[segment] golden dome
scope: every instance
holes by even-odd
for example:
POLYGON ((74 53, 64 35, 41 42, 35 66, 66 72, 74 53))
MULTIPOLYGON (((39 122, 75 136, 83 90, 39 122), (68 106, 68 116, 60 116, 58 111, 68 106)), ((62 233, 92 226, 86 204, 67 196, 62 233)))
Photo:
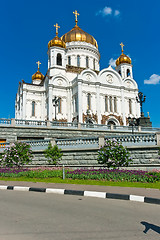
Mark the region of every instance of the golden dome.
POLYGON ((49 48, 53 46, 57 46, 62 48, 66 48, 66 45, 64 41, 58 37, 58 28, 60 28, 60 26, 58 26, 57 22, 56 25, 53 26, 56 28, 56 35, 50 42, 49 40, 48 47, 49 48))
POLYGON ((131 64, 131 60, 128 56, 123 53, 122 53, 118 59, 116 60, 116 64, 117 66, 121 64, 122 63, 126 63, 131 64))
POLYGON ((39 71, 39 65, 41 64, 38 60, 37 65, 38 63, 38 71, 34 74, 32 76, 32 80, 40 80, 40 81, 44 79, 44 75, 39 71))
POLYGON ((48 47, 49 48, 53 46, 57 46, 62 48, 66 48, 66 46, 65 42, 56 35, 50 42, 49 40, 48 47))
POLYGON ((32 80, 43 80, 44 79, 44 75, 39 71, 39 68, 38 71, 34 74, 32 76, 32 80))
POLYGON ((130 57, 129 57, 123 53, 123 47, 124 47, 123 43, 120 44, 122 48, 122 53, 118 59, 116 61, 116 65, 118 66, 123 63, 126 63, 131 64, 131 60, 130 57))
POLYGON ((94 37, 84 31, 76 24, 68 33, 64 34, 61 38, 64 42, 81 41, 85 42, 90 43, 96 47, 98 48, 98 46, 97 42, 94 37))

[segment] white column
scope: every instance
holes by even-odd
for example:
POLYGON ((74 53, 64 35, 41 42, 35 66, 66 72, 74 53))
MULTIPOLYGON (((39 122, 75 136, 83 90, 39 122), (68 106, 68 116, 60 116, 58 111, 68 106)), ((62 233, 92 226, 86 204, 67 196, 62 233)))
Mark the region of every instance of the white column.
POLYGON ((53 115, 53 110, 52 97, 52 86, 49 86, 48 100, 49 108, 49 121, 52 121, 53 115))
POLYGON ((26 118, 26 90, 23 90, 23 108, 22 119, 25 120, 26 118))
POLYGON ((78 82, 78 111, 79 123, 83 123, 82 112, 82 105, 83 107, 82 100, 82 83, 80 79, 78 82))
POLYGON ((67 91, 67 102, 66 100, 67 107, 66 105, 67 111, 67 120, 68 122, 72 122, 72 104, 71 91, 69 88, 67 91))
POLYGON ((125 90, 121 89, 121 105, 122 117, 124 126, 126 126, 126 122, 125 111, 125 104, 124 95, 124 91, 125 90))
POLYGON ((96 108, 98 120, 98 124, 101 124, 101 113, 102 109, 101 108, 103 105, 100 104, 100 86, 98 85, 96 85, 96 108))

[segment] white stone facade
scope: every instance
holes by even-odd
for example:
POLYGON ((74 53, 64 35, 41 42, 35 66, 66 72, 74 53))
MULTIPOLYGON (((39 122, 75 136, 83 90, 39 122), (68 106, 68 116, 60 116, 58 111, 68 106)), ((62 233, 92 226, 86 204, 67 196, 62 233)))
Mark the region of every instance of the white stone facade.
POLYGON ((127 63, 120 64, 115 70, 110 66, 100 71, 99 61, 100 59, 98 48, 90 43, 78 41, 66 42, 66 48, 55 46, 48 48, 48 70, 43 80, 33 80, 30 84, 23 81, 20 83, 16 97, 15 108, 15 119, 34 120, 46 120, 55 121, 55 108, 52 101, 56 97, 60 97, 59 105, 56 109, 56 117, 58 121, 76 122, 84 123, 86 119, 86 112, 89 108, 89 114, 95 124, 105 124, 128 125, 127 117, 140 118, 140 106, 135 97, 138 95, 138 87, 136 82, 133 78, 132 65, 127 63), (57 57, 59 53, 60 61, 58 62, 57 57))

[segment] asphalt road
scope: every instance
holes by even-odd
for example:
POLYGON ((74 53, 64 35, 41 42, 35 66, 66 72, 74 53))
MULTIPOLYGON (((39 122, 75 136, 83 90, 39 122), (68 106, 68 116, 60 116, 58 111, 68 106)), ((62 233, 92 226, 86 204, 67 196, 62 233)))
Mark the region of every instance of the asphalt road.
POLYGON ((160 206, 158 205, 121 200, 105 199, 54 194, 31 192, 23 192, 4 190, 0 190, 0 240, 64 240, 80 240, 85 239, 100 240, 98 239, 109 240, 115 239, 122 240, 160 240, 160 206))

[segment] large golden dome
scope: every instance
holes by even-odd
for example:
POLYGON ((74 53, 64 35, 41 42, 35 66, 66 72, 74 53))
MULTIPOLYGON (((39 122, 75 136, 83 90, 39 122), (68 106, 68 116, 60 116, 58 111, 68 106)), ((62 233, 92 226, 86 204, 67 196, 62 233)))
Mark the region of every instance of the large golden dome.
POLYGON ((131 64, 131 60, 130 57, 129 57, 123 53, 123 45, 124 47, 123 43, 120 44, 122 48, 122 53, 118 59, 116 61, 116 65, 118 66, 123 63, 126 63, 131 64))
POLYGON ((84 31, 76 24, 68 33, 64 34, 61 38, 64 42, 81 41, 89 43, 93 45, 98 48, 98 46, 97 42, 94 37, 84 31))

